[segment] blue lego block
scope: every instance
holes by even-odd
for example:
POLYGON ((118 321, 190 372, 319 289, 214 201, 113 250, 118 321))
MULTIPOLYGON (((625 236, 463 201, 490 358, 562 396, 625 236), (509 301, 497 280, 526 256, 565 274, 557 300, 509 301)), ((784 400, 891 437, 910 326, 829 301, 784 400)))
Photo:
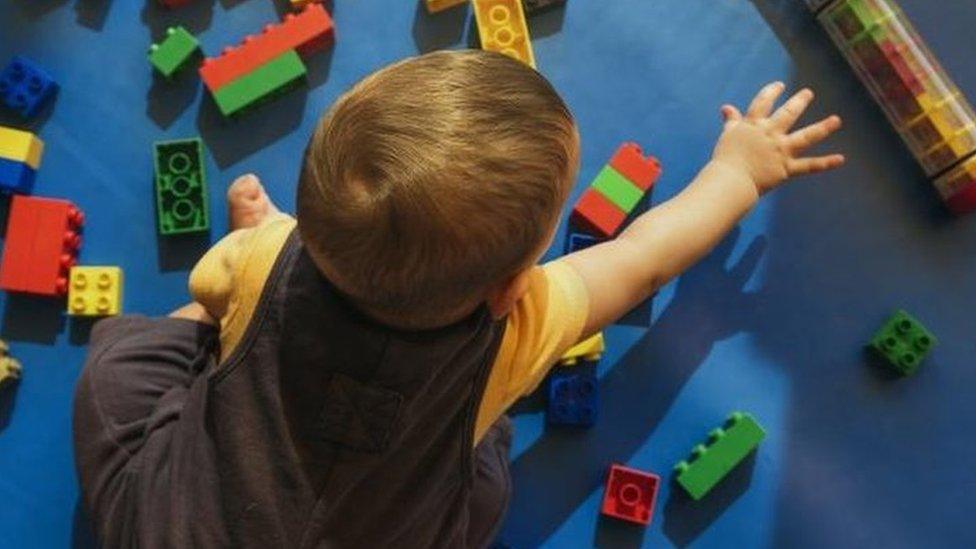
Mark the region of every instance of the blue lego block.
POLYGON ((575 373, 569 374, 555 373, 550 376, 548 390, 547 423, 554 425, 565 425, 589 427, 595 424, 598 413, 598 382, 596 376, 590 373, 575 373))
POLYGON ((57 91, 58 85, 48 73, 32 62, 21 56, 14 56, 0 75, 0 98, 5 105, 19 114, 22 118, 32 118, 43 106, 57 91))
POLYGON ((9 193, 26 194, 30 194, 33 188, 35 176, 35 170, 25 163, 15 161, 4 158, 0 158, 0 192, 9 193))
POLYGON ((565 253, 568 254, 588 248, 603 241, 603 240, 587 234, 579 233, 570 233, 567 239, 567 241, 565 253))

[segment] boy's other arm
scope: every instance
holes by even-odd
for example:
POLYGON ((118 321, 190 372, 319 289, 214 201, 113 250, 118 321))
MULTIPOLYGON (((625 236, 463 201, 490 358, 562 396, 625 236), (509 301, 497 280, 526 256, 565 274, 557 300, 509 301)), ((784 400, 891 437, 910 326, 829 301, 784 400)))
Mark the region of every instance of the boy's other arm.
POLYGON ((579 273, 590 296, 589 314, 584 329, 584 337, 613 322, 704 256, 753 208, 761 195, 777 187, 790 177, 835 169, 844 163, 844 156, 801 157, 804 151, 822 141, 841 127, 841 120, 835 115, 791 133, 791 129, 813 100, 813 91, 803 89, 773 113, 774 104, 784 90, 783 83, 774 83, 762 88, 744 115, 728 104, 722 107, 725 125, 711 160, 682 192, 670 200, 640 216, 614 240, 568 255, 563 259, 579 273))

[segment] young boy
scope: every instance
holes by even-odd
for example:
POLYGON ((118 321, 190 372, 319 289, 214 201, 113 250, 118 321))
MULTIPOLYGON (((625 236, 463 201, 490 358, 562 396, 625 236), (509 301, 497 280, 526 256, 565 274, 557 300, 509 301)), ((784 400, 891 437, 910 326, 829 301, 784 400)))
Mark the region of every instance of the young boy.
POLYGON ((232 232, 203 258, 190 277, 194 303, 161 320, 130 316, 103 321, 92 332, 90 355, 76 392, 75 452, 86 506, 105 546, 480 547, 491 542, 503 516, 509 493, 507 407, 534 388, 568 346, 611 323, 707 253, 754 206, 760 196, 792 176, 837 168, 844 157, 800 158, 800 154, 841 127, 837 116, 789 134, 814 96, 806 89, 772 112, 785 86, 773 83, 759 93, 745 115, 729 105, 721 109, 726 123, 712 159, 681 194, 643 215, 615 239, 539 267, 535 264, 552 242, 561 209, 576 179, 579 142, 573 118, 553 88, 536 72, 499 54, 468 51, 435 53, 397 63, 366 78, 338 100, 318 126, 308 145, 298 187, 297 220, 278 212, 254 176, 241 177, 229 189, 232 232))

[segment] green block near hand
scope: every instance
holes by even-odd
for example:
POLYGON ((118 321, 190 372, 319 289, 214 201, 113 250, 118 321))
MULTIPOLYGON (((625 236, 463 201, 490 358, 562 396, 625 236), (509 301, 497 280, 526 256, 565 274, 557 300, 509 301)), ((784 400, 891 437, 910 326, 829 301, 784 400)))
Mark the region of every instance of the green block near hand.
POLYGON ((184 27, 170 27, 163 42, 159 44, 153 44, 149 49, 149 60, 156 70, 166 78, 170 78, 178 71, 184 67, 195 57, 199 50, 199 42, 184 27))
POLYGON ((597 190, 611 202, 624 212, 629 214, 636 206, 644 195, 644 192, 612 167, 607 164, 598 174, 590 186, 597 190))

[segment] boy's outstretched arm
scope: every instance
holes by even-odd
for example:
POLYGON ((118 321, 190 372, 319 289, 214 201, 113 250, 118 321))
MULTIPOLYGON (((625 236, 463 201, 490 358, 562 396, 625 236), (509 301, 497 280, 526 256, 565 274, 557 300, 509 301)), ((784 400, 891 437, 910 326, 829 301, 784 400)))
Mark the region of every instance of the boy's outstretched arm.
POLYGON ((840 117, 832 116, 791 133, 791 129, 813 101, 813 92, 805 88, 774 111, 774 105, 786 87, 778 82, 766 86, 756 96, 745 115, 729 104, 722 107, 725 125, 711 160, 680 194, 640 216, 614 240, 571 254, 564 258, 582 277, 590 298, 590 308, 583 335, 589 335, 615 321, 666 283, 702 258, 753 208, 760 196, 777 187, 790 177, 835 169, 844 163, 844 156, 801 157, 804 151, 821 142, 841 127, 840 117))

